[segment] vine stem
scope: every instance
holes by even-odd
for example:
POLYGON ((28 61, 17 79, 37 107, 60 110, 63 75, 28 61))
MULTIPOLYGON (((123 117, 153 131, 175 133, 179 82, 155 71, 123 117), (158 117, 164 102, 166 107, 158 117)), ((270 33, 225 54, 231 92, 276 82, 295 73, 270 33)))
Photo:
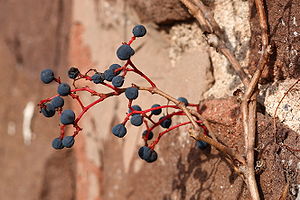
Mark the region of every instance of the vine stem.
POLYGON ((162 91, 156 87, 145 87, 135 86, 141 90, 144 90, 149 92, 152 94, 157 94, 163 97, 172 102, 181 109, 188 118, 193 126, 193 128, 190 132, 190 136, 196 140, 201 140, 208 143, 213 146, 217 149, 225 153, 230 156, 232 160, 236 160, 241 163, 245 165, 245 160, 242 155, 239 154, 234 150, 228 147, 209 137, 205 134, 205 130, 201 127, 199 125, 193 117, 193 116, 190 111, 184 104, 184 103, 179 101, 173 97, 162 91))

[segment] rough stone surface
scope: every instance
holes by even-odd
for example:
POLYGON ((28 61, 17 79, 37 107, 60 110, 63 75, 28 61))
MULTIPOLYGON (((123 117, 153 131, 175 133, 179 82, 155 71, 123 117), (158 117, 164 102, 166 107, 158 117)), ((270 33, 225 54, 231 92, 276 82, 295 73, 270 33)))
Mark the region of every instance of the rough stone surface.
POLYGON ((291 86, 297 81, 293 79, 286 79, 285 81, 276 83, 268 87, 267 91, 266 92, 264 104, 266 108, 266 111, 269 115, 274 116, 277 106, 279 105, 276 116, 277 118, 278 116, 279 121, 287 126, 296 132, 300 133, 300 126, 299 122, 300 118, 300 105, 299 101, 300 95, 300 88, 299 84, 295 85, 292 90, 288 93, 282 101, 280 105, 279 104, 279 102, 290 87, 291 86))
MULTIPOLYGON (((249 13, 249 6, 247 1, 237 0, 218 0, 214 2, 214 6, 215 5, 213 10, 215 19, 220 26, 224 30, 229 42, 227 46, 231 51, 235 52, 235 55, 240 62, 242 67, 244 68, 248 66, 249 43, 251 32, 250 34, 249 13)), ((211 48, 210 51, 211 60, 213 64, 215 83, 211 89, 205 94, 205 97, 210 97, 208 96, 219 98, 226 96, 231 96, 236 89, 241 86, 241 82, 231 67, 229 63, 226 58, 222 55, 215 51, 215 49, 211 48)))
POLYGON ((127 0, 128 4, 136 11, 141 22, 153 22, 157 24, 171 24, 175 22, 187 20, 192 18, 183 4, 181 4, 180 0, 155 0, 147 1, 131 0, 127 0))

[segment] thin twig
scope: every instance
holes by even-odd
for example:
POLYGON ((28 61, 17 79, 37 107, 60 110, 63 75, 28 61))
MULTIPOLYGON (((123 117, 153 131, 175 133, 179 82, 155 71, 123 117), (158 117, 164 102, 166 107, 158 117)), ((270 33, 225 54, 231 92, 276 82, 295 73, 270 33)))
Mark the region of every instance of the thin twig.
POLYGON ((244 85, 248 85, 249 83, 249 78, 241 66, 239 62, 231 51, 231 50, 226 47, 226 42, 228 43, 229 42, 222 39, 225 38, 222 34, 221 28, 217 24, 209 10, 203 3, 199 2, 196 5, 189 0, 181 0, 181 1, 188 9, 191 14, 197 19, 200 24, 200 26, 205 29, 203 31, 208 33, 212 36, 210 37, 213 38, 214 42, 209 42, 210 44, 211 45, 221 52, 228 60, 242 81, 244 85))
POLYGON ((258 91, 258 82, 265 67, 268 60, 269 55, 270 51, 270 47, 268 45, 268 36, 267 21, 264 6, 262 0, 255 0, 255 4, 259 15, 259 21, 261 29, 262 41, 262 53, 256 70, 254 74, 251 79, 250 83, 247 88, 242 101, 241 108, 243 117, 243 121, 245 140, 245 149, 247 165, 247 174, 245 174, 247 181, 248 188, 252 199, 256 200, 260 200, 257 183, 255 177, 255 173, 254 166, 255 162, 254 153, 255 142, 256 132, 257 112, 256 108, 258 91))

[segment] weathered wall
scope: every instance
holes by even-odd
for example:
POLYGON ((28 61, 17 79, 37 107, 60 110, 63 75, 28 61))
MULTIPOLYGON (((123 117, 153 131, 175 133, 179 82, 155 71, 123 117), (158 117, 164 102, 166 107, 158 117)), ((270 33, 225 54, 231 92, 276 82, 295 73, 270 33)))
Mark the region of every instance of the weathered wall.
POLYGON ((72 159, 72 152, 65 152, 59 155, 51 147, 51 142, 58 132, 58 117, 53 120, 45 119, 38 113, 37 104, 40 99, 55 93, 56 87, 52 85, 47 86, 40 84, 39 75, 41 69, 52 68, 57 73, 63 72, 67 63, 68 37, 71 21, 71 10, 72 2, 57 0, 52 1, 42 0, 30 0, 24 1, 9 0, 1 1, 0 12, 0 70, 1 89, 0 96, 0 133, 1 137, 0 144, 0 198, 12 200, 17 199, 26 199, 30 200, 51 199, 55 196, 59 196, 63 199, 72 199, 75 187, 73 179, 74 175, 72 159))

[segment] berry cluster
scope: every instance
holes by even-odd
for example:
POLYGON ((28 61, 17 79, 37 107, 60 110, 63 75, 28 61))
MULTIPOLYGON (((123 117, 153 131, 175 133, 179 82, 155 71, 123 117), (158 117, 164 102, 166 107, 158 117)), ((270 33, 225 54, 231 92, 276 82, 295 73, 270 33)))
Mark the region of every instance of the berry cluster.
MULTIPOLYGON (((73 146, 75 136, 83 129, 77 124, 80 120, 89 109, 95 105, 112 96, 118 96, 124 93, 128 101, 128 111, 123 121, 112 128, 112 134, 122 139, 127 133, 126 124, 129 120, 133 126, 138 126, 145 125, 145 129, 142 133, 141 136, 145 143, 138 151, 139 157, 147 162, 153 162, 157 159, 158 155, 155 150, 155 146, 163 135, 174 129, 191 123, 190 121, 178 124, 172 126, 172 117, 176 116, 185 115, 178 105, 170 105, 169 102, 165 105, 154 104, 149 108, 144 110, 138 105, 132 105, 133 101, 139 97, 139 93, 143 90, 148 90, 133 84, 128 87, 122 88, 125 82, 125 77, 128 72, 133 72, 145 79, 151 85, 150 89, 157 88, 153 81, 140 71, 133 63, 130 58, 136 53, 131 45, 136 38, 142 37, 147 33, 146 28, 142 25, 138 25, 133 28, 133 35, 131 39, 128 43, 124 43, 117 49, 116 54, 120 60, 125 61, 125 65, 113 64, 107 68, 104 72, 100 72, 95 69, 91 69, 83 75, 78 68, 71 67, 68 72, 68 77, 73 80, 74 89, 67 83, 62 83, 59 77, 55 77, 54 72, 50 69, 43 70, 40 77, 42 82, 46 84, 53 82, 58 82, 57 93, 55 96, 40 101, 39 105, 41 113, 46 117, 51 117, 58 113, 61 123, 60 128, 61 132, 59 137, 55 138, 52 143, 52 147, 55 149, 69 148, 73 146), (110 88, 113 91, 109 93, 100 93, 86 86, 80 88, 76 87, 75 82, 81 79, 110 88), (82 111, 76 116, 73 110, 64 109, 64 98, 68 96, 77 101, 82 111), (83 91, 87 92, 99 98, 88 105, 84 105, 77 93, 83 91), (160 132, 154 141, 150 144, 147 143, 154 138, 153 130, 160 126, 166 130, 160 132), (72 136, 65 136, 65 126, 72 125, 75 129, 72 136)), ((190 104, 187 99, 183 97, 179 97, 177 101, 186 107, 194 107, 198 109, 198 104, 190 104)), ((197 141, 196 144, 201 149, 207 148, 208 144, 202 141, 197 141)), ((196 121, 205 131, 207 135, 207 130, 201 120, 196 121)))

